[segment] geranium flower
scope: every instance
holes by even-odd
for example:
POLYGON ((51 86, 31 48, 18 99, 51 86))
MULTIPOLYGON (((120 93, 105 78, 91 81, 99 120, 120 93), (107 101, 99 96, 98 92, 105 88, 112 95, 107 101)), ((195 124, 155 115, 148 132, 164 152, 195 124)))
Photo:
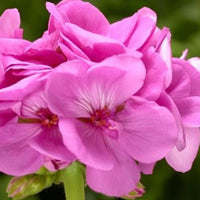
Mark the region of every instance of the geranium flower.
POLYGON ((145 77, 145 68, 143 63, 140 58, 126 55, 121 55, 109 58, 95 65, 89 65, 83 61, 77 60, 66 62, 52 72, 48 79, 46 93, 50 109, 60 117, 59 126, 63 137, 63 141, 70 151, 75 154, 80 162, 86 164, 86 179, 89 186, 96 191, 112 196, 120 196, 125 195, 136 187, 140 177, 140 170, 135 161, 146 163, 150 163, 162 159, 170 150, 175 144, 177 134, 176 129, 176 125, 173 117, 167 109, 158 105, 154 101, 149 101, 137 96, 133 96, 143 85, 145 77))

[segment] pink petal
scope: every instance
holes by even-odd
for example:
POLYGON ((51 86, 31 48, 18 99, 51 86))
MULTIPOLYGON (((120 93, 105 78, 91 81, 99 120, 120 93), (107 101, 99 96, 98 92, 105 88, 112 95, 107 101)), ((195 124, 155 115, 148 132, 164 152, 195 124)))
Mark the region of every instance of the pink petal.
POLYGON ((156 163, 152 163, 148 164, 139 162, 138 165, 142 173, 147 174, 152 174, 156 163))
POLYGON ((101 34, 105 34, 108 32, 109 24, 109 23, 102 13, 95 7, 89 3, 80 1, 68 1, 70 2, 60 4, 55 8, 53 8, 53 4, 47 3, 47 8, 52 15, 56 17, 55 21, 54 18, 50 18, 49 27, 50 32, 51 32, 60 26, 63 25, 64 22, 68 22, 76 25, 84 29, 92 32, 101 34), (60 23, 59 25, 57 24, 60 23))
POLYGON ((199 148, 200 141, 200 137, 199 128, 185 128, 186 142, 186 148, 179 152, 175 146, 166 157, 166 159, 168 163, 171 167, 177 171, 182 172, 186 172, 190 170, 192 166, 194 160, 197 155, 199 148))
POLYGON ((180 113, 176 105, 172 99, 171 100, 170 96, 163 92, 159 98, 157 102, 159 105, 164 106, 170 110, 170 111, 173 115, 176 121, 178 137, 177 139, 176 146, 179 150, 181 150, 185 148, 185 137, 184 130, 180 113))
POLYGON ((116 146, 115 148, 116 152, 115 151, 117 159, 113 168, 109 170, 103 170, 97 169, 90 167, 86 166, 86 181, 90 188, 97 192, 99 192, 109 196, 115 196, 119 197, 125 195, 127 195, 129 192, 134 190, 140 178, 140 174, 139 169, 135 162, 121 150, 116 150, 117 149, 121 149, 116 146))
MULTIPOLYGON (((106 106, 112 110, 116 106, 122 103, 132 96, 142 85, 144 80, 145 70, 143 64, 140 59, 129 56, 118 56, 107 59, 99 65, 95 65, 89 69, 88 73, 84 75, 85 74, 73 75, 72 73, 60 72, 51 74, 48 80, 47 87, 47 95, 49 103, 51 110, 60 115, 67 117, 86 118, 90 117, 89 113, 93 112, 92 108, 93 109, 97 109, 102 108, 106 106), (132 67, 134 62, 134 68, 132 67)), ((78 62, 77 67, 78 69, 78 62)))
POLYGON ((87 111, 87 106, 85 109, 84 105, 84 101, 82 104, 81 101, 82 86, 84 85, 80 80, 79 76, 83 75, 89 66, 85 63, 79 60, 77 61, 71 61, 63 64, 59 67, 56 69, 55 73, 53 73, 49 76, 46 88, 46 95, 48 100, 48 104, 51 110, 55 113, 62 116, 73 117, 89 117, 89 115, 87 111), (79 93, 80 91, 80 95, 79 97, 79 93))
MULTIPOLYGON (((145 76, 145 69, 143 64, 140 59, 130 56, 122 55, 114 56, 105 60, 99 64, 95 65, 88 70, 88 84, 90 81, 90 85, 96 85, 96 92, 98 93, 100 89, 102 90, 101 103, 105 105, 110 105, 111 109, 121 104, 128 99, 140 89, 143 84, 145 76), (102 95, 106 92, 107 99, 102 95), (97 88, 100 86, 101 88, 97 88)), ((100 95, 97 94, 93 97, 100 95)))
POLYGON ((0 100, 20 100, 32 90, 32 92, 35 88, 39 88, 40 85, 40 88, 42 83, 44 83, 39 79, 41 75, 40 74, 36 74, 28 77, 21 80, 15 84, 11 85, 8 87, 2 88, 0 91, 0 100), (34 81, 34 85, 33 83, 34 81))
POLYGON ((0 147, 9 146, 11 147, 16 146, 21 144, 25 144, 30 141, 29 140, 40 132, 40 126, 37 124, 21 124, 16 121, 18 120, 16 117, 14 118, 6 124, 4 126, 0 127, 1 138, 0 143, 0 147))
POLYGON ((109 170, 113 167, 114 162, 114 158, 111 151, 110 150, 104 137, 101 130, 88 124, 81 122, 77 120, 67 120, 61 119, 59 123, 59 127, 62 134, 64 143, 71 152, 83 163, 89 166, 96 168, 96 169, 109 170))
POLYGON ((52 127, 51 129, 47 130, 45 130, 35 137, 30 141, 30 146, 42 154, 52 158, 53 159, 69 162, 73 161, 75 158, 71 152, 65 147, 63 143, 61 134, 58 129, 58 127, 52 127))
POLYGON ((125 46, 120 43, 114 40, 107 37, 90 32, 86 30, 82 29, 74 24, 66 23, 63 29, 63 33, 65 37, 66 37, 70 40, 88 56, 92 61, 97 62, 98 62, 104 59, 113 55, 121 54, 125 52, 125 46))
POLYGON ((42 155, 28 146, 29 145, 24 145, 26 146, 19 146, 9 147, 9 146, 0 149, 0 171, 7 174, 17 176, 21 176, 33 173, 37 171, 43 165, 44 159, 42 155))
POLYGON ((4 53, 11 54, 15 55, 24 53, 25 49, 25 48, 31 43, 25 40, 20 39, 6 38, 0 38, 0 53, 4 53))
POLYGON ((18 34, 20 33, 20 17, 19 13, 17 9, 6 9, 2 15, 1 14, 0 21, 0 28, 1 26, 0 33, 0 38, 22 38, 22 34, 18 34))
POLYGON ((167 71, 165 82, 165 88, 166 88, 170 85, 172 78, 172 64, 171 57, 172 59, 171 42, 171 34, 168 28, 163 28, 160 33, 159 37, 161 40, 157 42, 157 46, 156 50, 159 54, 163 60, 166 64, 168 70, 167 71))
POLYGON ((150 36, 151 34, 154 30, 156 26, 156 22, 157 18, 155 13, 150 9, 145 7, 138 11, 136 15, 138 14, 139 16, 136 25, 132 34, 128 40, 124 43, 130 48, 139 49, 147 40, 150 36))
POLYGON ((36 51, 43 50, 54 50, 54 51, 56 50, 58 46, 58 42, 60 37, 60 33, 57 31, 55 31, 55 32, 49 35, 46 35, 36 40, 32 43, 26 48, 26 53, 31 52, 33 50, 38 50, 36 51))
POLYGON ((190 94, 194 96, 200 96, 200 92, 199 88, 200 82, 200 74, 198 70, 194 67, 187 61, 181 60, 183 59, 174 58, 173 60, 173 64, 174 63, 181 66, 183 69, 184 71, 185 69, 188 74, 189 74, 191 83, 191 89, 190 94))
POLYGON ((120 121, 123 127, 119 136, 119 142, 123 147, 132 157, 140 162, 147 163, 151 163, 161 159, 166 156, 168 152, 172 149, 176 142, 177 138, 177 129, 175 120, 172 114, 164 107, 158 106, 155 102, 150 102, 140 99, 135 98, 127 103, 123 111, 119 112, 118 116, 120 121))
POLYGON ((191 80, 189 75, 187 71, 180 65, 175 62, 173 62, 173 68, 172 66, 173 73, 173 77, 172 81, 170 85, 166 90, 169 95, 170 93, 171 98, 176 101, 177 100, 179 100, 190 95, 191 87, 191 80))
POLYGON ((122 43, 125 43, 130 36, 131 38, 131 34, 133 34, 134 29, 138 20, 138 15, 136 12, 136 14, 132 16, 116 22, 110 25, 110 37, 122 43))
POLYGON ((149 48, 144 52, 144 56, 143 59, 146 69, 146 75, 143 87, 141 88, 137 94, 137 95, 149 100, 154 100, 158 99, 164 87, 165 79, 167 68, 166 64, 165 64, 161 58, 158 53, 157 54, 153 48, 149 48))
POLYGON ((196 96, 191 96, 193 97, 189 97, 182 99, 176 103, 182 118, 183 124, 187 127, 199 127, 200 125, 200 97, 196 96))

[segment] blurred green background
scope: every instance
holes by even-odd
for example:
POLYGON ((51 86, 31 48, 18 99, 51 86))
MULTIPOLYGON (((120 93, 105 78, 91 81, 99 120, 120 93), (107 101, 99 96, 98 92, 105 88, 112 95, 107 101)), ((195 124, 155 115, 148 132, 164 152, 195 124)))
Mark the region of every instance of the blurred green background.
MULTIPOLYGON (((131 15, 143 6, 147 6, 153 9, 158 14, 158 25, 161 29, 164 26, 169 27, 172 33, 172 43, 173 55, 179 57, 184 49, 189 48, 189 57, 200 56, 200 0, 91 0, 87 0, 98 7, 105 15, 109 19, 110 23, 131 15)), ((198 155, 191 171, 185 174, 179 173, 174 171, 163 161, 159 162, 156 167, 153 175, 146 176, 142 176, 142 182, 146 188, 146 194, 139 200, 188 200, 193 199, 197 200, 200 199, 200 160, 198 155)), ((21 26, 24 30, 24 37, 32 41, 41 36, 43 31, 47 29, 48 13, 45 9, 45 0, 0 0, 0 14, 6 9, 15 7, 19 9, 21 16, 22 25, 21 26)), ((46 190, 45 190, 36 196, 29 198, 25 200, 65 200, 62 186, 56 185, 46 190)), ((0 200, 8 200, 5 190, 7 182, 9 181, 10 177, 0 174, 0 200)), ((87 187, 86 196, 86 200, 106 200, 111 199, 95 193, 91 191, 87 187)), ((56 3, 60 1, 52 1, 50 1, 56 3)))

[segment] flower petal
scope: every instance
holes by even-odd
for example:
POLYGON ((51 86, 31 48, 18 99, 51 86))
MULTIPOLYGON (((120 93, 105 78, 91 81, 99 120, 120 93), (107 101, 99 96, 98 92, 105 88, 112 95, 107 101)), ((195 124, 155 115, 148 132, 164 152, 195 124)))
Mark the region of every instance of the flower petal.
POLYGON ((139 169, 135 162, 121 150, 121 151, 115 149, 121 149, 117 146, 114 148, 117 159, 113 168, 109 170, 103 170, 97 169, 90 167, 86 166, 86 181, 90 188, 92 188, 94 191, 102 193, 109 196, 115 196, 119 197, 125 195, 126 195, 133 190, 134 190, 140 178, 140 174, 139 169))
POLYGON ((83 163, 89 166, 93 167, 97 169, 108 170, 112 168, 114 164, 114 159, 112 153, 107 145, 106 139, 102 133, 101 129, 99 129, 90 125, 77 120, 69 120, 61 119, 59 123, 60 130, 63 137, 63 141, 64 143, 71 152, 83 163))
POLYGON ((152 163, 148 164, 139 162, 138 165, 142 173, 143 172, 145 174, 152 174, 156 163, 152 163))
POLYGON ((2 15, 1 14, 0 21, 0 28, 1 26, 0 33, 0 38, 22 38, 22 34, 23 32, 20 28, 20 17, 19 13, 17 9, 6 9, 2 15))
MULTIPOLYGON (((91 60, 95 62, 99 62, 113 55, 121 54, 125 52, 125 46, 117 41, 107 37, 87 31, 73 24, 67 23, 66 23, 63 28, 63 35, 66 37, 62 37, 65 43, 65 38, 67 38, 74 43, 74 45, 78 47, 80 49, 79 52, 83 51, 90 59, 91 60)), ((72 47, 77 51, 72 45, 70 46, 72 47)), ((69 41, 68 44, 69 46, 69 41)))
POLYGON ((69 162, 73 161, 75 158, 75 157, 67 148, 63 143, 61 134, 58 129, 57 127, 53 127, 49 130, 45 130, 35 137, 30 141, 30 146, 42 154, 52 158, 53 159, 69 162))
POLYGON ((179 100, 190 95, 191 87, 191 79, 187 71, 180 65, 175 62, 173 62, 173 68, 172 66, 173 73, 173 77, 172 81, 170 85, 166 90, 167 92, 174 101, 179 100))
POLYGON ((176 147, 174 147, 166 157, 166 159, 168 163, 171 167, 177 171, 182 172, 186 172, 190 170, 192 166, 194 160, 198 152, 200 143, 200 135, 199 128, 185 128, 186 142, 186 146, 182 151, 178 151, 176 147))
POLYGON ((4 149, 0 148, 0 171, 1 171, 7 174, 17 176, 21 176, 33 173, 35 172, 43 165, 44 159, 42 155, 27 145, 23 145, 25 146, 16 146, 12 147, 8 146, 3 148, 4 149))
POLYGON ((187 127, 200 127, 200 97, 198 96, 191 96, 193 97, 188 97, 176 102, 178 108, 181 115, 183 124, 187 127))
POLYGON ((119 142, 128 153, 135 159, 140 162, 147 163, 151 163, 161 159, 166 156, 168 152, 172 149, 176 142, 177 138, 177 129, 175 120, 172 114, 164 107, 159 106, 153 102, 149 102, 138 98, 134 98, 127 103, 123 111, 119 112, 117 121, 121 122, 123 127, 119 136, 119 142))
POLYGON ((169 95, 164 92, 163 92, 157 101, 158 104, 162 106, 164 106, 170 110, 170 111, 174 116, 176 121, 177 127, 178 136, 176 145, 179 150, 181 150, 185 148, 185 137, 184 130, 182 122, 182 119, 179 111, 175 103, 171 98, 169 95))
POLYGON ((0 127, 0 136, 1 138, 0 143, 0 147, 9 146, 11 147, 16 146, 21 144, 25 144, 33 137, 38 134, 40 130, 40 126, 36 124, 21 124, 17 122, 17 118, 13 118, 12 121, 10 121, 6 124, 4 126, 0 127))
POLYGON ((76 25, 86 30, 96 33, 103 34, 107 34, 109 26, 109 23, 102 13, 95 7, 89 3, 88 2, 76 1, 69 1, 65 3, 63 1, 62 3, 55 7, 54 8, 52 3, 47 3, 47 8, 53 17, 50 18, 49 27, 50 33, 56 29, 58 29, 58 27, 63 25, 63 23, 68 22, 76 25))
POLYGON ((145 65, 146 71, 146 75, 143 87, 141 88, 137 94, 137 95, 149 100, 157 100, 161 93, 164 87, 165 78, 167 69, 166 65, 161 58, 158 53, 157 54, 153 48, 150 48, 145 51, 144 52, 143 60, 145 65))

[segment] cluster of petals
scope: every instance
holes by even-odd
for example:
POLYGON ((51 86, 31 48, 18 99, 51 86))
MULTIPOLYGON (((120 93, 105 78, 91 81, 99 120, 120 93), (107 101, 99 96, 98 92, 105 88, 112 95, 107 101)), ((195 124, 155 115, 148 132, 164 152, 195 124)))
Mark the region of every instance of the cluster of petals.
POLYGON ((6 10, 0 17, 0 140, 0 171, 10 175, 21 176, 36 172, 40 167, 44 166, 53 171, 60 169, 77 160, 86 166, 86 183, 94 190, 110 196, 123 196, 135 189, 142 173, 151 174, 157 161, 165 158, 169 165, 178 171, 183 172, 190 170, 199 148, 200 138, 199 130, 200 122, 200 62, 199 58, 186 59, 187 51, 179 58, 172 58, 170 39, 171 35, 168 28, 159 29, 156 25, 157 15, 148 8, 142 8, 132 16, 111 24, 98 9, 89 3, 78 0, 63 0, 57 5, 47 2, 46 7, 50 14, 48 29, 40 38, 32 42, 22 39, 23 31, 20 27, 20 19, 18 11, 14 9, 6 10))

